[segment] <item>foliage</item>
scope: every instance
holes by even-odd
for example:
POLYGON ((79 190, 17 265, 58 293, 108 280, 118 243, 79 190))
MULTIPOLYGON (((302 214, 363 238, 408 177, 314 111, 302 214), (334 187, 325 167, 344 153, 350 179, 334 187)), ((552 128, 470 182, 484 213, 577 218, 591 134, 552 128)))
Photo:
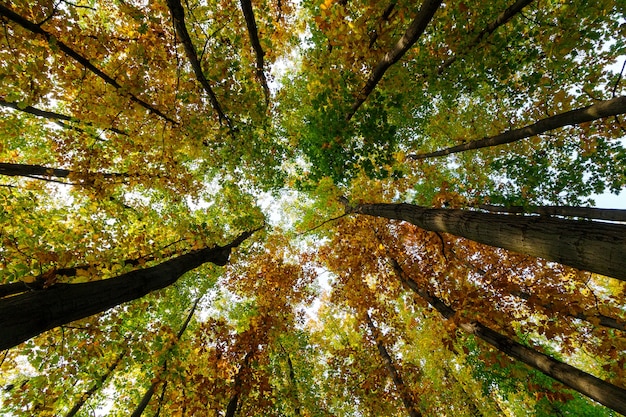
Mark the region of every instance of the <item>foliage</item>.
POLYGON ((623 114, 554 130, 510 144, 415 161, 407 157, 491 136, 626 93, 623 69, 626 33, 624 2, 614 0, 529 2, 503 22, 499 17, 514 1, 466 0, 441 4, 421 37, 384 74, 371 93, 362 96, 370 75, 393 49, 420 10, 421 3, 404 0, 257 0, 251 3, 255 27, 250 26, 249 2, 181 1, 189 44, 174 16, 176 1, 22 0, 0 4, 0 163, 68 170, 68 175, 0 176, 0 303, 13 297, 4 290, 43 291, 55 285, 95 282, 159 264, 189 251, 230 243, 236 235, 264 227, 233 252, 226 267, 205 263, 169 287, 79 321, 64 324, 0 354, 0 408, 2 415, 66 415, 79 404, 78 415, 129 415, 150 387, 155 389, 144 415, 398 416, 403 415, 618 415, 464 332, 474 321, 622 388, 626 387, 625 282, 481 244, 460 237, 429 232, 405 223, 345 214, 349 203, 405 202, 431 207, 475 208, 482 204, 530 207, 540 205, 592 205, 596 194, 624 192, 626 175, 623 114), (399 272, 458 312, 448 320, 408 287, 399 272), (202 299, 184 335, 176 337, 195 299, 202 299))

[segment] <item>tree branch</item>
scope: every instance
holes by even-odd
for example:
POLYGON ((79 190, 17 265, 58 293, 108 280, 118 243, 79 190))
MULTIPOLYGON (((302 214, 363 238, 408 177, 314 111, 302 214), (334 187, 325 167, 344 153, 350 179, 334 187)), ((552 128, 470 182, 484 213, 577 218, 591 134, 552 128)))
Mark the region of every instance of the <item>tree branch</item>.
MULTIPOLYGON (((51 34, 43 29, 38 25, 30 21, 11 10, 0 3, 0 15, 20 25, 25 29, 42 36, 50 43, 54 43, 60 50, 117 90, 119 90, 123 88, 117 81, 98 68, 87 59, 69 46, 57 39, 51 34)), ((129 98, 134 102, 138 104, 151 113, 155 114, 175 125, 179 124, 175 120, 171 119, 159 110, 131 93, 127 93, 129 98)))
POLYGON ((196 77, 209 97, 211 103, 218 116, 220 122, 225 121, 231 130, 233 129, 232 122, 224 112, 215 94, 202 70, 201 64, 198 58, 197 53, 187 30, 185 23, 185 13, 180 0, 167 0, 167 4, 171 14, 178 37, 184 47, 185 52, 196 77))
POLYGON ((372 71, 369 78, 357 97, 351 108, 345 116, 345 120, 349 121, 367 98, 373 91, 386 72, 394 63, 398 62, 411 47, 421 36, 437 10, 441 4, 443 0, 424 0, 415 18, 412 22, 407 30, 392 50, 385 54, 372 71))
POLYGON ((256 22, 251 2, 250 0, 240 0, 241 7, 244 15, 251 43, 256 55, 256 75, 263 89, 265 97, 266 105, 269 105, 270 99, 270 92, 264 70, 264 57, 265 53, 263 50, 259 40, 256 22))
POLYGON ((448 155, 454 153, 506 144, 541 134, 547 131, 570 125, 575 125, 607 117, 626 113, 626 96, 622 96, 604 101, 579 109, 573 110, 543 119, 533 124, 517 129, 507 131, 498 135, 468 142, 463 144, 433 152, 428 153, 407 155, 407 159, 417 160, 448 155))

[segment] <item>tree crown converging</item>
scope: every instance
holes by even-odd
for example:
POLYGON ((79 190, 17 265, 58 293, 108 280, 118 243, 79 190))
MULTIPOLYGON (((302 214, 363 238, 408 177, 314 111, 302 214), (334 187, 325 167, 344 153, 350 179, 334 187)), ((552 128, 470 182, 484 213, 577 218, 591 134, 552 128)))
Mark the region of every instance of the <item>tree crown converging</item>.
POLYGON ((21 0, 0 3, 0 409, 3 415, 305 416, 574 415, 613 416, 626 413, 626 210, 596 206, 597 195, 623 192, 626 182, 625 7, 621 1, 464 0, 459 2, 342 0, 179 1, 21 0))

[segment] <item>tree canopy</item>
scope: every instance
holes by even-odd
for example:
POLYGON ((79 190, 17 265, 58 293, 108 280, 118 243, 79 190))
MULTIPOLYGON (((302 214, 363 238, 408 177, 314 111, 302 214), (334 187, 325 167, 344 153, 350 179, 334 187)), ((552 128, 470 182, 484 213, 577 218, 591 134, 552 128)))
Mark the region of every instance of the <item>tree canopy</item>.
POLYGON ((626 414, 626 217, 624 207, 597 207, 599 194, 623 195, 626 187, 626 5, 623 1, 441 0, 292 0, 188 1, 0 0, 0 353, 0 411, 7 416, 184 415, 247 416, 614 416, 626 414))

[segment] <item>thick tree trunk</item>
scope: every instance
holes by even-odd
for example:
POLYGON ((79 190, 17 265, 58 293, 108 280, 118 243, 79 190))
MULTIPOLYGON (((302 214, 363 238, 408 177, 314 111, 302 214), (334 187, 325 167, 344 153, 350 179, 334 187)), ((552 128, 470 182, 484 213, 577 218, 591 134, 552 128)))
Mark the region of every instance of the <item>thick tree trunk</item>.
POLYGON ((404 220, 426 230, 453 234, 485 244, 557 262, 580 269, 586 270, 622 280, 626 280, 626 225, 577 220, 484 213, 454 209, 433 209, 407 204, 361 204, 348 208, 349 212, 393 219, 404 220))
POLYGON ((0 300, 0 350, 7 349, 27 340, 45 331, 107 310, 118 305, 144 296, 151 292, 164 288, 174 283, 185 273, 207 262, 222 266, 228 262, 231 249, 237 246, 254 232, 245 232, 230 244, 223 247, 206 248, 190 252, 152 267, 129 272, 113 278, 97 281, 75 284, 57 284, 43 290, 29 292, 6 298, 0 300))
POLYGON ((610 209, 590 207, 568 206, 539 206, 527 208, 519 206, 501 206, 486 204, 478 205, 479 209, 494 213, 536 214, 540 215, 551 216, 577 217, 581 218, 602 220, 611 221, 626 222, 626 210, 618 209, 610 209))
POLYGON ((421 36, 432 19, 442 2, 441 0, 424 0, 415 18, 411 23, 408 29, 396 44, 392 50, 387 53, 376 65, 366 83, 353 104, 349 112, 346 114, 345 118, 348 122, 367 98, 372 92, 385 73, 394 63, 398 62, 411 47, 421 36))
POLYGON ((116 178, 127 178, 129 174, 121 173, 93 173, 91 172, 84 174, 65 169, 54 168, 38 165, 20 164, 10 163, 0 163, 0 175, 11 176, 19 176, 43 180, 53 177, 58 178, 67 178, 74 175, 78 180, 85 178, 98 177, 107 179, 116 178))
MULTIPOLYGON (((462 325, 461 328, 465 331, 473 334, 509 356, 522 362, 590 398, 622 414, 626 414, 626 390, 609 383, 576 368, 526 346, 520 344, 509 338, 494 331, 480 323, 473 321, 462 325)), ((394 258, 390 260, 401 281, 438 311, 443 316, 447 319, 454 317, 456 312, 437 297, 420 287, 412 280, 404 275, 402 268, 394 258)))
POLYGON ((421 417, 422 415, 420 411, 415 406, 408 390, 399 372, 395 368, 393 360, 382 341, 378 330, 372 321, 367 311, 365 314, 366 321, 372 335, 375 340, 378 352, 383 360, 385 367, 395 386, 410 417, 421 417))
POLYGON ((574 125, 624 113, 626 113, 626 96, 621 96, 608 100, 599 102, 590 106, 570 111, 543 119, 533 124, 517 129, 507 131, 498 135, 468 142, 460 145, 429 153, 408 155, 407 158, 416 160, 447 155, 474 149, 496 146, 506 144, 541 134, 547 131, 571 125, 574 125))

